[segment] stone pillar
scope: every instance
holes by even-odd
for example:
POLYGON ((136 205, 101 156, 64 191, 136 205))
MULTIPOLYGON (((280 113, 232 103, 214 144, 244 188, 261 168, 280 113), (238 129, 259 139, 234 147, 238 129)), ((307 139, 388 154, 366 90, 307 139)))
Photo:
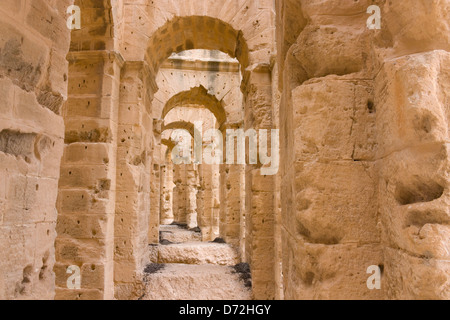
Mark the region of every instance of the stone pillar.
POLYGON ((61 107, 67 96, 67 85, 68 65, 66 58, 70 41, 70 30, 66 29, 65 10, 73 1, 65 0, 52 3, 44 1, 16 1, 2 1, 0 17, 0 225, 0 300, 33 299, 52 300, 55 295, 55 276, 54 272, 55 254, 54 244, 56 235, 57 212, 56 207, 60 163, 64 145, 64 122, 61 116, 61 107))
POLYGON ((193 164, 189 164, 191 165, 186 165, 186 221, 188 228, 192 229, 198 227, 197 214, 197 200, 198 178, 197 165, 193 164))
POLYGON ((185 185, 186 173, 186 165, 181 164, 179 165, 174 165, 174 184, 175 186, 173 190, 173 205, 175 222, 183 224, 186 224, 186 189, 185 185))
POLYGON ((153 140, 152 159, 152 164, 150 194, 150 199, 151 203, 150 210, 148 237, 149 244, 159 244, 159 230, 161 214, 161 165, 163 161, 161 158, 161 121, 157 120, 153 120, 154 134, 153 140))
POLYGON ((282 65, 279 84, 283 91, 280 109, 281 184, 281 217, 283 285, 285 299, 383 299, 383 290, 368 290, 367 281, 370 276, 367 271, 370 266, 383 266, 378 205, 378 186, 377 141, 375 128, 376 112, 373 101, 373 69, 372 58, 377 54, 367 53, 374 42, 370 37, 378 32, 367 28, 366 4, 361 2, 350 3, 344 10, 327 2, 313 7, 306 3, 278 1, 278 5, 286 7, 276 15, 280 20, 277 27, 282 37, 278 39, 280 58, 277 62, 282 65), (336 15, 323 19, 333 10, 336 15))
POLYGON ((376 79, 376 91, 377 123, 381 172, 379 179, 379 208, 384 236, 385 276, 383 283, 389 299, 402 299, 448 300, 450 296, 448 285, 450 277, 450 261, 449 244, 450 226, 449 209, 450 198, 448 176, 450 165, 450 150, 447 119, 449 119, 448 98, 448 85, 450 81, 450 53, 443 51, 433 51, 404 56, 384 62, 383 67, 376 79))
MULTIPOLYGON (((246 244, 245 249, 246 259, 251 267, 253 282, 253 292, 255 299, 274 299, 275 295, 274 260, 274 227, 275 221, 274 204, 275 181, 274 176, 264 176, 261 172, 261 165, 246 165, 246 178, 245 182, 246 198, 246 244)), ((267 66, 257 66, 251 73, 246 86, 248 94, 245 103, 245 130, 254 129, 259 133, 259 129, 267 129, 269 133, 273 129, 272 108, 272 94, 271 71, 267 66)))
MULTIPOLYGON (((243 171, 246 165, 240 164, 224 164, 220 166, 220 218, 219 223, 220 237, 224 239, 227 243, 231 244, 238 248, 240 244, 241 232, 241 226, 243 223, 241 220, 241 189, 245 184, 241 179, 242 169, 243 171)), ((235 138, 234 147, 234 155, 237 154, 238 147, 238 142, 235 138)), ((239 129, 239 125, 228 125, 225 127, 232 129, 239 129)), ((224 146, 226 146, 227 135, 225 131, 224 134, 224 146)))
POLYGON ((199 191, 199 195, 201 195, 201 202, 197 202, 198 210, 198 216, 199 226, 202 231, 202 237, 203 241, 211 241, 219 236, 216 229, 218 228, 217 219, 215 219, 215 214, 217 211, 217 188, 218 184, 213 181, 217 176, 215 172, 218 167, 217 165, 202 164, 200 172, 201 176, 201 181, 199 191))
POLYGON ((197 191, 196 201, 197 205, 197 216, 198 226, 202 231, 202 239, 204 242, 208 237, 208 235, 210 227, 206 222, 205 215, 204 200, 204 192, 205 188, 204 181, 205 180, 204 173, 203 169, 204 165, 198 165, 198 174, 199 178, 198 182, 197 191))
POLYGON ((383 23, 381 32, 375 34, 375 53, 379 58, 375 80, 375 98, 372 108, 376 114, 377 141, 379 146, 377 156, 380 169, 379 182, 379 211, 382 229, 384 253, 384 276, 381 281, 388 299, 436 300, 450 300, 450 252, 449 248, 450 230, 449 204, 450 200, 449 170, 450 166, 449 130, 450 112, 449 104, 450 62, 450 47, 448 27, 448 5, 422 1, 408 3, 402 2, 386 2, 382 8, 383 23), (384 34, 389 34, 393 37, 386 49, 384 34))
POLYGON ((247 256, 245 251, 246 245, 246 216, 247 218, 246 211, 246 193, 245 195, 246 190, 245 186, 246 180, 245 181, 246 175, 246 167, 241 165, 240 172, 240 192, 239 196, 240 200, 240 239, 239 246, 240 254, 242 262, 247 262, 247 256))
POLYGON ((61 176, 59 185, 58 208, 59 213, 57 226, 56 253, 57 262, 55 269, 57 275, 56 286, 56 299, 112 299, 114 294, 113 277, 114 218, 116 195, 116 164, 117 128, 120 76, 123 61, 120 56, 113 52, 101 51, 91 52, 74 52, 69 54, 69 99, 64 107, 65 129, 65 144, 63 160, 61 166, 61 176), (71 290, 67 288, 67 267, 73 265, 81 267, 81 290, 71 290))
MULTIPOLYGON (((174 222, 173 205, 173 191, 174 187, 173 180, 173 164, 171 160, 170 161, 170 157, 166 156, 165 164, 162 168, 162 182, 161 205, 161 225, 168 225, 174 222)), ((170 156, 170 151, 168 153, 170 156)))
POLYGON ((211 205, 212 221, 212 238, 214 239, 220 236, 220 227, 219 229, 220 221, 220 165, 212 165, 211 172, 212 172, 211 181, 211 197, 212 201, 211 205))
POLYGON ((147 95, 151 87, 146 81, 148 72, 145 63, 139 62, 126 62, 121 79, 119 128, 118 126, 117 171, 117 193, 114 242, 115 246, 114 258, 115 264, 114 274, 115 286, 115 298, 120 299, 129 299, 139 297, 143 270, 148 258, 148 240, 150 209, 150 190, 152 170, 151 153, 153 142, 153 121, 151 117, 149 102, 147 95))

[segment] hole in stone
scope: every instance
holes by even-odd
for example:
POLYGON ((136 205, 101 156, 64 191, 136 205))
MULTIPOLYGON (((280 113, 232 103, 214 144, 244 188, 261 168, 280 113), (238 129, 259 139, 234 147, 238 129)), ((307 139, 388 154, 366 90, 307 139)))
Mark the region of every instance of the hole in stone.
POLYGON ((407 228, 413 226, 420 228, 427 224, 445 224, 445 217, 440 212, 436 211, 427 211, 423 212, 419 211, 412 211, 407 215, 405 223, 405 227, 407 228))
POLYGON ((23 277, 22 284, 24 284, 31 283, 31 279, 33 267, 30 265, 28 265, 23 271, 23 277))
POLYGON ((379 266, 381 273, 382 276, 384 272, 384 266, 385 265, 381 264, 379 266))
POLYGON ((303 280, 303 281, 307 286, 311 286, 313 283, 315 276, 316 275, 312 272, 307 272, 302 280, 303 280))
POLYGON ((395 198, 400 205, 406 205, 423 202, 430 202, 434 200, 438 199, 443 195, 444 189, 441 185, 433 181, 425 181, 421 183, 417 182, 410 186, 406 186, 402 184, 397 185, 395 192, 395 198))
POLYGON ((376 110, 374 102, 371 100, 370 99, 367 103, 367 107, 369 111, 370 114, 371 112, 371 114, 376 112, 376 110))

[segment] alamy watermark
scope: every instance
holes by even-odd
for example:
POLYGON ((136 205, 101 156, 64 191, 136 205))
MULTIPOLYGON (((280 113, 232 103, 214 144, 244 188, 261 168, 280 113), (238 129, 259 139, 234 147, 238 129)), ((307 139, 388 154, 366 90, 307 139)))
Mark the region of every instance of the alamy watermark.
POLYGON ((81 289, 81 268, 75 265, 72 265, 67 268, 66 273, 71 275, 67 280, 67 288, 73 290, 77 290, 81 289))
POLYGON ((270 130, 266 129, 257 130, 249 129, 245 131, 242 129, 230 129, 226 130, 226 154, 224 154, 224 137, 222 131, 215 129, 210 129, 203 132, 203 122, 199 121, 194 123, 194 136, 192 137, 191 133, 184 129, 176 129, 172 131, 171 140, 176 144, 172 151, 172 160, 175 165, 186 164, 226 164, 231 165, 235 164, 242 165, 248 164, 252 165, 258 165, 258 160, 261 165, 261 175, 274 175, 278 173, 280 159, 279 136, 279 129, 274 129, 270 130), (246 142, 248 138, 248 163, 246 160, 246 142), (270 148, 269 145, 269 134, 270 136, 270 148))
POLYGON ((372 15, 367 19, 367 28, 373 30, 377 30, 381 29, 381 10, 379 6, 375 5, 368 6, 367 13, 372 15))
MULTIPOLYGON (((67 26, 70 30, 77 29, 81 29, 81 10, 79 6, 75 5, 72 5, 67 8, 67 14, 71 15, 67 18, 67 26)), ((367 13, 372 15, 367 19, 367 28, 373 30, 377 30, 381 29, 381 10, 379 6, 375 5, 368 6, 367 13)))
POLYGON ((381 266, 374 265, 370 266, 369 266, 367 270, 367 274, 371 274, 367 281, 367 288, 370 290, 381 290, 381 275, 382 271, 380 267, 381 266))
POLYGON ((67 22, 67 28, 71 30, 76 29, 81 29, 81 10, 79 6, 75 5, 72 5, 67 8, 67 14, 71 15, 68 17, 67 22))

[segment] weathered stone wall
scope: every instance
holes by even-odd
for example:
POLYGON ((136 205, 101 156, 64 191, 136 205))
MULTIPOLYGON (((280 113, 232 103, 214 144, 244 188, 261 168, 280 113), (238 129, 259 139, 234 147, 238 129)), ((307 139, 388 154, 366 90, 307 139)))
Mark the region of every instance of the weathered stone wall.
POLYGON ((70 31, 66 26, 65 11, 72 1, 39 1, 5 0, 0 5, 0 260, 0 299, 53 299, 55 295, 55 276, 53 270, 55 259, 55 250, 54 246, 57 214, 56 206, 60 162, 63 150, 64 138, 64 124, 61 115, 61 107, 67 96, 68 64, 65 57, 69 48, 70 31))
POLYGON ((150 114, 150 100, 147 94, 146 69, 144 64, 140 62, 127 62, 123 68, 121 82, 117 158, 117 193, 114 238, 115 250, 114 265, 115 297, 119 299, 127 299, 140 297, 140 286, 143 270, 148 261, 147 254, 148 243, 158 243, 158 236, 159 213, 151 212, 151 199, 152 181, 160 178, 155 173, 159 174, 159 159, 153 156, 158 152, 152 152, 155 135, 153 121, 150 114), (153 230, 150 225, 157 225, 153 230), (153 166, 157 166, 156 171, 153 166))
POLYGON ((383 0, 275 0, 231 0, 223 1, 47 0, 2 0, 0 14, 0 299, 136 299, 143 295, 143 270, 149 259, 148 245, 159 243, 159 224, 175 221, 201 227, 204 242, 220 236, 240 250, 242 260, 251 264, 254 299, 450 299, 449 213, 449 166, 450 0, 387 1, 383 0), (262 165, 171 165, 168 156, 174 145, 167 135, 175 129, 185 129, 193 136, 195 120, 204 120, 203 131, 215 127, 225 133, 227 129, 280 129, 280 170, 276 176, 263 175, 262 165), (81 30, 68 30, 66 8, 73 3, 81 7, 81 30), (382 290, 368 290, 368 266, 378 266, 382 272, 382 290), (381 30, 367 28, 368 7, 375 4, 381 8, 381 30), (67 288, 68 266, 81 268, 81 290, 67 288))
POLYGON ((174 181, 173 177, 174 171, 173 164, 170 158, 171 154, 171 148, 163 146, 162 152, 165 156, 164 157, 165 161, 162 167, 161 192, 161 208, 160 221, 161 225, 168 225, 174 222, 173 205, 173 197, 174 181))
POLYGON ((384 33, 378 34, 374 48, 377 58, 377 71, 374 88, 379 167, 379 209, 382 228, 385 263, 385 279, 386 297, 390 299, 441 299, 446 300, 450 299, 449 210, 449 131, 450 109, 449 101, 450 65, 449 1, 386 2, 381 8, 385 23, 384 33))
POLYGON ((379 31, 366 28, 367 10, 372 1, 343 2, 339 1, 277 1, 278 63, 281 77, 280 88, 283 92, 280 109, 281 136, 287 138, 282 143, 281 199, 282 211, 282 261, 285 297, 291 299, 307 299, 448 298, 448 256, 441 250, 449 245, 446 226, 448 215, 446 171, 448 167, 447 147, 448 121, 444 80, 448 75, 444 68, 448 46, 448 15, 448 2, 405 2, 397 3, 377 1, 381 8, 382 27, 379 31), (372 265, 379 266, 382 271, 382 290, 368 290, 366 269, 372 265))

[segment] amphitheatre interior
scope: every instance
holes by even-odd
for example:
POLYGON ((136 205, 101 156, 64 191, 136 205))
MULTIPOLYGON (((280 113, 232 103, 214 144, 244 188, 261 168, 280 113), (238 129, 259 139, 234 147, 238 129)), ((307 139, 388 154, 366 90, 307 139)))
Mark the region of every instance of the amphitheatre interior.
POLYGON ((204 300, 423 299, 450 300, 450 0, 51 0, 2 0, 0 6, 0 300, 204 300), (368 23, 377 12, 381 23, 378 27, 368 23))

